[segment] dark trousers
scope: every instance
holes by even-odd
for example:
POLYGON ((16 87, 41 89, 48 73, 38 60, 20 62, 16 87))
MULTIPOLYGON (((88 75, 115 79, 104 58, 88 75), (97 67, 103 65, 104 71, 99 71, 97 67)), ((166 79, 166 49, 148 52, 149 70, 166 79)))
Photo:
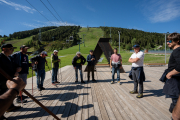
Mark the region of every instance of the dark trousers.
POLYGON ((57 80, 58 68, 52 68, 52 83, 57 82, 57 80))
POLYGON ((82 66, 76 66, 75 72, 76 80, 77 82, 78 80, 78 69, 79 69, 81 80, 82 82, 83 80, 83 75, 82 70, 82 66))
POLYGON ((92 81, 94 78, 94 66, 87 66, 88 70, 88 80, 90 80, 90 72, 92 72, 92 81))
POLYGON ((134 90, 137 91, 138 87, 138 82, 139 84, 139 94, 142 94, 143 92, 143 80, 140 80, 138 81, 139 72, 135 71, 137 70, 132 70, 132 77, 134 81, 134 90))
POLYGON ((172 102, 170 106, 169 110, 172 114, 174 108, 176 105, 178 98, 179 97, 175 98, 171 98, 172 100, 172 102))

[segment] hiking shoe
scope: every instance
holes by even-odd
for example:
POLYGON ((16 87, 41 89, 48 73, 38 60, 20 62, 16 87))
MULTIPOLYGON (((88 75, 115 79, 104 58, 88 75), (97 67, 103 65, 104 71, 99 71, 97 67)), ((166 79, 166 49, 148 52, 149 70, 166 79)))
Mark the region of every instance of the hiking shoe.
POLYGON ((61 82, 56 81, 55 83, 57 83, 57 84, 61 82))
POLYGON ((41 90, 45 90, 45 88, 43 87, 41 87, 41 90))
POLYGON ((80 82, 84 84, 86 82, 82 81, 80 82))
POLYGON ((118 83, 120 86, 122 84, 119 80, 118 83))
POLYGON ((52 85, 55 85, 55 83, 52 83, 52 85))
POLYGON ((8 117, 7 119, 4 115, 0 117, 0 120, 8 120, 8 117))
POLYGON ((129 92, 131 94, 137 94, 138 92, 134 90, 129 92))
POLYGON ((22 95, 22 99, 24 100, 25 99, 29 97, 27 96, 26 96, 22 95))
POLYGON ((96 80, 94 79, 91 81, 96 82, 96 80))
POLYGON ((21 97, 18 97, 16 100, 17 103, 26 103, 27 101, 28 100, 24 100, 22 99, 21 101, 21 97))
POLYGON ((143 96, 143 92, 142 94, 139 94, 135 97, 139 98, 142 98, 143 96))
POLYGON ((114 84, 113 80, 112 82, 111 80, 111 84, 114 84))
POLYGON ((42 89, 40 88, 38 88, 38 91, 42 91, 42 89))
POLYGON ((74 82, 77 83, 79 81, 77 80, 74 82))

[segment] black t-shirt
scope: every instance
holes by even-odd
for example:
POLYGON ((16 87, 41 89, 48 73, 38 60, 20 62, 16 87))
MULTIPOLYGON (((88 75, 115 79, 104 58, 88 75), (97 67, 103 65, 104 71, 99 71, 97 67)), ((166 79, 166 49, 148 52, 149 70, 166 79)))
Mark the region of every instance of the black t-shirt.
POLYGON ((28 62, 27 55, 21 53, 21 66, 22 70, 18 73, 23 74, 28 74, 28 69, 29 65, 28 62))
POLYGON ((39 57, 38 62, 37 68, 40 69, 45 69, 45 65, 46 59, 41 57, 39 57))
MULTIPOLYGON (((176 71, 180 72, 180 47, 179 47, 174 50, 173 51, 170 57, 168 65, 168 71, 171 71, 175 69, 176 71)), ((180 74, 177 75, 180 76, 180 74)))

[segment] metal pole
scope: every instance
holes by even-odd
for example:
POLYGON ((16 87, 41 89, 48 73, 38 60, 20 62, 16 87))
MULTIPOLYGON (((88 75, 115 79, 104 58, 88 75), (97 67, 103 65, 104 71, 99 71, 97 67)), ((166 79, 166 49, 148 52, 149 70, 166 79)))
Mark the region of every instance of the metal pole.
POLYGON ((79 43, 79 53, 80 51, 80 41, 79 43))
POLYGON ((166 32, 165 34, 165 65, 166 63, 166 32))
POLYGON ((119 55, 120 53, 120 32, 118 30, 119 36, 119 55))

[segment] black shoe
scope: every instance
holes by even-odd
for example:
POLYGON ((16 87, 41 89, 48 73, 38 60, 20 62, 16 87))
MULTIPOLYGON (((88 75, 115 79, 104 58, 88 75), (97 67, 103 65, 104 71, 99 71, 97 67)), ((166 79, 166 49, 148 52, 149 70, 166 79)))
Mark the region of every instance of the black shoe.
POLYGON ((81 83, 86 83, 83 81, 81 81, 81 83))
POLYGON ((96 80, 94 79, 91 81, 96 82, 96 80))
POLYGON ((77 83, 79 81, 77 80, 74 82, 77 83))
POLYGON ((45 88, 43 87, 41 87, 41 90, 45 90, 45 88))
POLYGON ((0 117, 0 120, 8 120, 8 117, 7 119, 4 115, 0 117))
POLYGON ((29 97, 27 96, 26 96, 22 95, 22 99, 24 100, 25 99, 29 97))
POLYGON ((61 83, 57 81, 54 83, 58 84, 61 83))
POLYGON ((40 88, 38 88, 38 91, 42 91, 42 89, 40 88))
POLYGON ((28 100, 23 100, 23 98, 21 102, 21 97, 18 97, 16 100, 17 103, 26 103, 27 101, 28 100))

